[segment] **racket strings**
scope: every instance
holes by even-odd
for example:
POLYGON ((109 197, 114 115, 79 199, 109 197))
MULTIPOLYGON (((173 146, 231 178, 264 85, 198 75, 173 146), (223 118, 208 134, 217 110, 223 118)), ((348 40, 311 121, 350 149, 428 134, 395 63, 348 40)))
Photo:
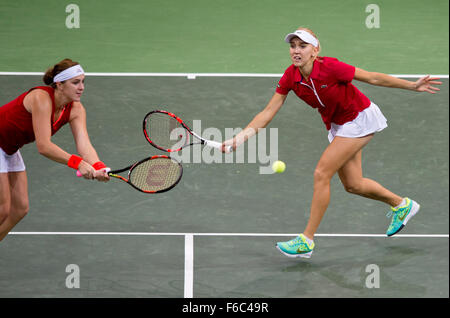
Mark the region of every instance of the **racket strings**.
POLYGON ((154 159, 145 161, 135 166, 130 173, 129 179, 132 184, 143 191, 151 192, 160 191, 171 188, 173 186, 179 181, 182 171, 181 165, 177 162, 169 158, 154 158, 154 159))
POLYGON ((178 120, 166 114, 156 112, 147 117, 146 126, 147 133, 151 141, 156 145, 165 149, 170 150, 176 150, 180 148, 189 143, 189 135, 190 135, 178 120))

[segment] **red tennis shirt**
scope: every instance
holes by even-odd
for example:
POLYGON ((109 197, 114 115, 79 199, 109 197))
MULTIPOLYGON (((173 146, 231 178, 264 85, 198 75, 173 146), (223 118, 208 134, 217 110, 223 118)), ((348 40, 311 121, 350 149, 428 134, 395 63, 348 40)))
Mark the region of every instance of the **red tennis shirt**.
POLYGON ((31 91, 35 89, 40 89, 45 91, 50 95, 52 102, 52 113, 49 119, 49 125, 51 125, 51 134, 52 136, 65 124, 69 121, 71 109, 74 102, 72 102, 64 106, 63 110, 59 118, 54 123, 53 120, 55 110, 54 89, 48 86, 38 86, 40 87, 35 87, 22 94, 15 99, 1 107, 0 108, 0 148, 9 155, 13 154, 25 144, 35 141, 35 138, 32 121, 32 114, 27 111, 23 105, 23 101, 26 95, 31 91))
POLYGON ((283 95, 287 95, 290 90, 294 90, 295 94, 313 108, 317 108, 328 131, 331 127, 331 123, 341 125, 356 118, 358 113, 370 106, 371 101, 350 82, 354 79, 355 67, 342 62, 335 58, 329 57, 319 57, 314 61, 313 68, 308 81, 303 78, 298 68, 293 65, 287 68, 284 74, 277 85, 276 92, 283 95))

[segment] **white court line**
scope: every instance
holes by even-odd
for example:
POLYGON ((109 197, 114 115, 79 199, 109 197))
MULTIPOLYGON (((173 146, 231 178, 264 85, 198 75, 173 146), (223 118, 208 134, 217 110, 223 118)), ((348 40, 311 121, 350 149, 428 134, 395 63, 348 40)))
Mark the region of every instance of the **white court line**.
MULTIPOLYGON (((7 235, 55 235, 53 236, 64 235, 81 236, 85 235, 104 236, 223 236, 246 237, 270 237, 293 236, 297 236, 298 233, 293 234, 279 233, 186 233, 164 232, 11 232, 7 235)), ((315 236, 320 237, 387 237, 386 234, 327 234, 315 234, 315 236)), ((449 234, 398 234, 393 237, 414 238, 449 238, 449 234)))
POLYGON ((194 252, 193 235, 185 235, 185 270, 184 293, 184 298, 193 298, 193 284, 194 264, 194 256, 193 254, 194 252))
MULTIPOLYGON (((266 77, 274 77, 279 78, 284 74, 272 73, 157 73, 135 72, 86 72, 85 74, 88 76, 132 77, 186 77, 189 79, 194 79, 197 77, 266 77)), ((389 74, 392 76, 402 78, 419 78, 428 75, 432 77, 449 78, 449 74, 441 74, 435 75, 429 74, 389 74)), ((30 75, 35 76, 40 76, 44 74, 43 72, 0 72, 0 75, 11 76, 28 76, 30 75)))
MULTIPOLYGON (((217 236, 240 237, 275 237, 288 236, 293 237, 299 234, 261 233, 183 233, 161 232, 11 232, 7 235, 49 235, 58 236, 62 235, 83 236, 87 236, 91 235, 98 236, 184 236, 185 242, 185 255, 184 278, 184 298, 193 298, 194 266, 194 236, 217 236)), ((386 234, 317 234, 314 236, 321 237, 380 237, 387 238, 386 234)), ((449 234, 397 234, 394 238, 449 238, 449 234)))

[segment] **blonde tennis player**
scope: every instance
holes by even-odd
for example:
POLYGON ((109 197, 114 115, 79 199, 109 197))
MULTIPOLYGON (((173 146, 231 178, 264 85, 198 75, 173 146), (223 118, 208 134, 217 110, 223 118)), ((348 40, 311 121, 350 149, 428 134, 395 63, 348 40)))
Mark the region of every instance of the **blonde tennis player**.
POLYGON ((352 84, 353 79, 378 86, 398 88, 422 92, 434 93, 440 89, 433 86, 441 84, 437 78, 423 77, 414 82, 397 78, 381 73, 369 72, 342 62, 335 58, 319 56, 320 50, 320 42, 314 33, 306 28, 300 28, 286 35, 285 40, 290 46, 289 50, 292 63, 286 70, 278 83, 275 93, 265 108, 257 114, 244 130, 231 139, 224 142, 224 146, 232 145, 234 149, 257 133, 259 129, 267 126, 285 102, 288 93, 292 90, 300 98, 319 112, 328 132, 329 144, 320 158, 314 171, 314 188, 309 220, 303 232, 298 237, 286 242, 277 242, 276 247, 288 257, 311 257, 314 247, 314 236, 329 204, 330 198, 330 180, 337 173, 347 192, 386 203, 392 208, 392 219, 386 234, 391 236, 399 232, 414 215, 419 211, 420 205, 412 199, 393 193, 375 181, 363 176, 361 161, 363 148, 370 142, 376 132, 380 132, 387 127, 387 122, 380 109, 352 84))

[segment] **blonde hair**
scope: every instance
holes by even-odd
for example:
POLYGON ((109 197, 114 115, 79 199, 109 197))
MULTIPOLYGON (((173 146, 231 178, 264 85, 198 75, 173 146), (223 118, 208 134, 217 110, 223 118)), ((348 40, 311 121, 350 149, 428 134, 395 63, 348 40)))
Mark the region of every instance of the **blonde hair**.
POLYGON ((307 32, 314 36, 317 40, 318 41, 318 45, 317 50, 318 48, 318 53, 316 54, 320 54, 321 49, 321 45, 319 40, 315 33, 310 29, 305 27, 300 27, 296 30, 302 30, 307 32))

